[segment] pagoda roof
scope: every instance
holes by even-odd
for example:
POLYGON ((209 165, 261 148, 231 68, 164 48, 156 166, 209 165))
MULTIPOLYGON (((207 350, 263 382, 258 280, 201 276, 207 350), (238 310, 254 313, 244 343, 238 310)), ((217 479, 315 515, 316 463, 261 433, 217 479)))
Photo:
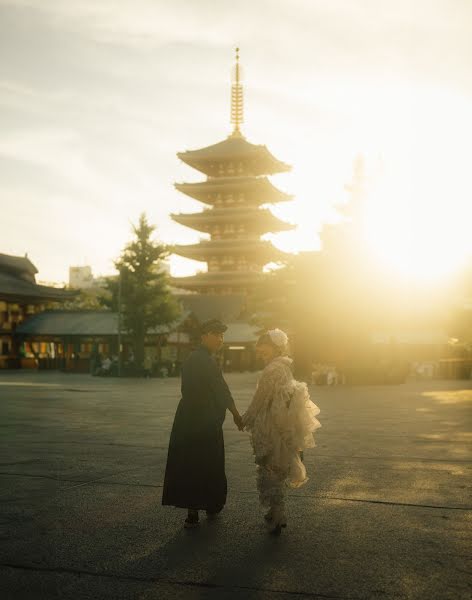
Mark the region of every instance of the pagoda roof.
POLYGON ((287 164, 280 161, 272 155, 265 145, 256 145, 249 142, 242 136, 237 136, 233 135, 220 142, 200 149, 181 152, 176 155, 187 164, 208 175, 213 175, 218 174, 218 163, 236 161, 245 161, 247 171, 254 175, 270 174, 289 171, 291 167, 287 164))
POLYGON ((249 223, 256 226, 251 228, 263 232, 274 232, 294 229, 295 226, 279 219, 272 214, 270 210, 253 207, 230 207, 226 208, 216 208, 197 213, 191 213, 171 214, 173 220, 183 225, 203 232, 207 231, 209 225, 224 223, 249 223))
POLYGON ((180 277, 173 277, 171 280, 172 285, 178 288, 184 289, 195 290, 208 288, 229 287, 236 287, 251 286, 262 281, 265 275, 264 273, 251 271, 218 271, 214 272, 202 272, 192 276, 180 277))
MULTIPOLYGON (((193 314, 198 320, 201 323, 212 318, 218 318, 224 322, 237 320, 244 311, 246 306, 246 297, 242 294, 229 294, 225 295, 205 294, 185 294, 176 295, 183 308, 193 314)), ((207 275, 203 272, 202 275, 207 275)))
POLYGON ((172 252, 179 255, 199 261, 207 261, 209 256, 224 255, 249 255, 260 264, 264 264, 273 260, 287 256, 287 254, 278 249, 269 241, 244 239, 236 240, 231 239, 227 240, 204 240, 197 244, 185 245, 173 245, 172 252))
POLYGON ((293 196, 278 189, 273 185, 267 177, 258 177, 239 176, 235 177, 220 177, 209 179, 203 182, 185 183, 176 183, 175 186, 179 191, 200 201, 209 204, 215 204, 217 194, 223 194, 243 192, 250 198, 250 202, 259 204, 272 203, 291 200, 293 196))

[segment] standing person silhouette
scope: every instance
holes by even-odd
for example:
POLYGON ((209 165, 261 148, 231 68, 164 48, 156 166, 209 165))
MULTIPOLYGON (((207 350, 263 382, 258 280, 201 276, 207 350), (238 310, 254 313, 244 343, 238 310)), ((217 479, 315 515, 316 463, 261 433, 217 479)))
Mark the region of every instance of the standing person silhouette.
POLYGON ((257 485, 261 505, 270 509, 264 516, 271 534, 280 535, 282 528, 286 526, 285 504, 287 489, 300 487, 306 483, 308 479, 303 460, 303 450, 316 446, 312 432, 322 426, 316 418, 320 411, 310 398, 306 384, 295 380, 291 370, 292 361, 288 356, 288 336, 281 329, 273 329, 262 335, 257 342, 256 351, 266 365, 259 379, 253 399, 248 409, 242 418, 245 429, 250 432, 253 450, 257 467, 257 485))
POLYGON ((214 356, 217 351, 221 349, 227 327, 218 319, 212 319, 203 323, 201 330, 201 342, 198 348, 191 353, 182 366, 181 399, 177 408, 170 438, 163 492, 162 504, 188 509, 188 513, 184 526, 189 529, 199 525, 199 510, 205 510, 210 519, 220 512, 226 503, 227 483, 225 472, 225 453, 222 426, 228 409, 232 413, 236 426, 242 431, 242 421, 226 382, 214 356))

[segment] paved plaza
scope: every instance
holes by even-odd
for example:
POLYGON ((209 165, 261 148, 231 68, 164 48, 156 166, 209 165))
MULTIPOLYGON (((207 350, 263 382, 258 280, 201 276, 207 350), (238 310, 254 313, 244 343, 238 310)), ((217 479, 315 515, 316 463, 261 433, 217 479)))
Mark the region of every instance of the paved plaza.
MULTIPOLYGON (((305 459, 311 479, 305 487, 291 492, 288 504, 288 526, 279 539, 268 536, 262 524, 248 435, 237 431, 229 417, 225 424, 226 460, 229 489, 228 506, 215 523, 204 520, 198 530, 183 530, 183 511, 160 505, 167 446, 179 392, 178 379, 118 380, 56 373, 0 372, 0 598, 5 599, 219 599, 293 599, 297 598, 463 600, 472 597, 472 499, 471 495, 472 387, 469 382, 414 382, 399 386, 312 388, 312 398, 321 409, 316 448, 306 453, 305 459)), ((226 377, 241 411, 248 406, 257 374, 231 374, 226 377)))

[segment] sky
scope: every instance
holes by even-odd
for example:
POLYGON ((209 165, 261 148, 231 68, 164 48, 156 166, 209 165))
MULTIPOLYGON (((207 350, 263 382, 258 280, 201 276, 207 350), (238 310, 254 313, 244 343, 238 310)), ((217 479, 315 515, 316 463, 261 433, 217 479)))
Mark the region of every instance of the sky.
MULTIPOLYGON (((157 228, 157 237, 167 243, 195 243, 202 235, 171 221, 170 212, 197 212, 203 206, 173 189, 173 182, 200 180, 202 175, 177 159, 176 153, 222 141, 231 131, 229 120, 230 74, 235 47, 239 45, 244 74, 245 113, 244 134, 251 143, 266 144, 274 155, 293 166, 292 173, 273 176, 273 183, 296 197, 293 202, 274 207, 273 213, 297 225, 295 230, 268 237, 287 252, 320 248, 319 233, 323 224, 339 220, 337 206, 348 200, 344 186, 350 180, 354 157, 363 154, 371 181, 371 235, 373 252, 384 253, 393 267, 409 263, 419 272, 429 262, 435 269, 462 261, 471 253, 472 193, 470 161, 472 154, 472 3, 468 0, 245 0, 184 0, 0 0, 0 198, 2 231, 0 253, 28 255, 39 270, 38 281, 68 282, 68 266, 90 264, 96 276, 115 273, 113 262, 131 236, 131 226, 143 211, 157 228)), ((171 266, 173 274, 191 274, 205 265, 172 256, 171 266)))

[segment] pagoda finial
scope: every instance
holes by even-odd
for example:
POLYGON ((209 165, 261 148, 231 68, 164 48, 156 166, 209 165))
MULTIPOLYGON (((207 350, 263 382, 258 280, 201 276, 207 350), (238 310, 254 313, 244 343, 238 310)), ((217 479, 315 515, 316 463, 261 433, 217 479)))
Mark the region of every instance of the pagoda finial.
POLYGON ((239 46, 236 50, 236 61, 232 71, 231 100, 231 122, 234 126, 232 137, 238 137, 242 136, 240 129, 240 126, 243 121, 243 87, 241 83, 242 74, 239 59, 239 46))

